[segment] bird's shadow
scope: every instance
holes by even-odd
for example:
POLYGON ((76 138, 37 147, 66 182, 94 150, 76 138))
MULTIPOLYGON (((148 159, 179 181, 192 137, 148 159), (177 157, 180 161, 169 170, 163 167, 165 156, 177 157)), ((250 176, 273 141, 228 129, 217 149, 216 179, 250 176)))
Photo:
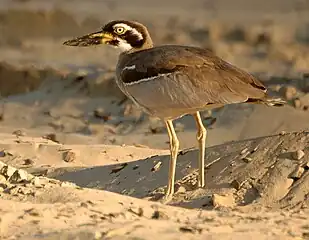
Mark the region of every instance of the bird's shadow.
MULTIPOLYGON (((168 178, 169 155, 161 155, 139 160, 131 162, 117 164, 104 166, 98 166, 81 169, 62 169, 62 173, 52 177, 60 180, 72 182, 81 187, 100 189, 125 195, 138 198, 145 198, 153 200, 152 196, 154 196, 158 193, 158 189, 165 190, 168 178)), ((193 193, 195 199, 209 201, 205 198, 210 194, 218 192, 222 192, 222 189, 232 190, 234 188, 231 184, 238 174, 234 169, 245 169, 246 164, 239 156, 242 149, 246 148, 253 149, 264 138, 259 138, 248 141, 240 141, 207 148, 206 153, 205 166, 206 174, 205 178, 206 182, 205 188, 198 190, 200 191, 197 195, 193 193)), ((194 184, 190 185, 192 182, 196 182, 198 161, 198 150, 194 149, 190 149, 181 151, 178 156, 176 172, 176 191, 179 185, 184 187, 187 191, 185 194, 192 194, 195 190, 194 184)), ((187 207, 194 207, 191 202, 187 207)), ((174 205, 182 205, 178 203, 174 205)))

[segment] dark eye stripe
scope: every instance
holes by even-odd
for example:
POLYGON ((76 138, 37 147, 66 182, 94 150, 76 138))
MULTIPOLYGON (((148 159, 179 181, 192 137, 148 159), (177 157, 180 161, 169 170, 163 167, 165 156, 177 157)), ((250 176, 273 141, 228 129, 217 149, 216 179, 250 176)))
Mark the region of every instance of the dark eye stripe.
POLYGON ((133 47, 141 47, 143 44, 145 40, 143 39, 145 38, 141 39, 140 39, 138 35, 134 34, 135 33, 131 30, 130 30, 126 32, 125 36, 125 40, 133 47))

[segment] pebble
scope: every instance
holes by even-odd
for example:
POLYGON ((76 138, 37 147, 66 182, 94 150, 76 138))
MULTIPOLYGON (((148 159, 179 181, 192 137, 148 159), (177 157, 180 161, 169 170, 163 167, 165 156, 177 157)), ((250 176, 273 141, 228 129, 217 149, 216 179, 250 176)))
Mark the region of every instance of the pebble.
POLYGON ((162 164, 162 162, 160 161, 158 162, 157 162, 151 170, 153 172, 155 172, 159 170, 162 164))
POLYGON ((5 177, 5 175, 4 177, 1 173, 0 175, 0 184, 5 184, 7 181, 5 177))
POLYGON ((14 135, 16 135, 16 137, 25 136, 26 136, 26 133, 21 130, 16 130, 11 133, 14 135))
POLYGON ((297 89, 293 86, 284 86, 286 87, 282 87, 280 90, 284 96, 287 100, 291 100, 295 97, 297 93, 297 89))
POLYGON ((67 151, 63 153, 63 160, 66 162, 73 162, 76 158, 76 153, 72 151, 67 151))
POLYGON ((187 191, 185 187, 183 186, 179 186, 176 191, 176 193, 185 193, 187 191))
POLYGON ((247 163, 251 162, 252 160, 252 158, 245 156, 247 157, 242 158, 243 161, 247 163))
POLYGON ((21 169, 18 170, 17 169, 11 177, 10 176, 10 181, 16 182, 20 182, 29 180, 29 177, 31 177, 27 175, 30 175, 25 171, 21 169))
POLYGON ((9 178, 13 175, 16 170, 17 169, 10 166, 6 165, 2 167, 0 171, 0 173, 2 173, 5 177, 9 178))
POLYGON ((241 156, 242 155, 248 152, 248 148, 244 148, 241 152, 241 156))
POLYGON ((153 213, 152 217, 150 218, 155 219, 166 220, 170 219, 169 218, 167 214, 161 211, 157 210, 156 209, 153 213))
POLYGON ((294 106, 296 109, 300 109, 301 107, 301 102, 298 98, 293 101, 294 106))
POLYGON ((298 166, 290 175, 289 177, 293 179, 299 179, 301 177, 305 170, 303 167, 298 166))
POLYGON ((292 158, 295 160, 299 160, 305 156, 305 154, 303 150, 298 150, 292 153, 292 158))
POLYGON ((231 196, 222 196, 217 194, 213 194, 212 197, 212 205, 215 207, 220 207, 218 206, 226 207, 230 207, 235 205, 235 202, 233 197, 231 196))

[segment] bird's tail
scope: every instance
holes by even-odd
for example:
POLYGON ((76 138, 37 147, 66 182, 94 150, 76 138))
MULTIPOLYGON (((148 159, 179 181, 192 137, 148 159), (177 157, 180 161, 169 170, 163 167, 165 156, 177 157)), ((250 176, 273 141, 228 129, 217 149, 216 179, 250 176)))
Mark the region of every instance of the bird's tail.
POLYGON ((249 102, 253 103, 262 104, 269 106, 272 106, 279 107, 283 106, 288 103, 284 100, 280 98, 273 98, 266 96, 268 97, 266 97, 262 99, 252 99, 247 102, 249 102))
POLYGON ((280 107, 285 105, 286 104, 288 103, 284 100, 280 98, 275 98, 267 97, 263 99, 262 98, 261 103, 267 105, 267 106, 271 106, 280 107))

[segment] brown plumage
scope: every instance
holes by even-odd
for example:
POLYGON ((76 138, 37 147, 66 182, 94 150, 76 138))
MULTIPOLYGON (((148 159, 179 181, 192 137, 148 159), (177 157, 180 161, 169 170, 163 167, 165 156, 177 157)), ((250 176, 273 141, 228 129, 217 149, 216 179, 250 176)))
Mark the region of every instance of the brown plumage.
POLYGON ((168 200, 174 193, 175 170, 177 155, 179 148, 179 143, 171 121, 186 114, 192 114, 196 122, 198 131, 197 138, 200 150, 199 161, 199 173, 198 186, 203 188, 205 184, 204 175, 204 163, 206 132, 200 116, 199 111, 223 106, 228 104, 245 103, 258 103, 273 106, 282 106, 285 102, 280 99, 274 99, 267 96, 267 89, 260 81, 250 74, 223 60, 208 50, 196 47, 176 45, 166 45, 154 47, 150 36, 146 28, 142 24, 132 21, 118 20, 106 24, 101 31, 71 40, 65 42, 64 44, 72 46, 88 46, 103 43, 115 46, 122 50, 116 67, 117 83, 120 89, 135 103, 148 113, 165 121, 170 139, 171 155, 168 188, 166 194, 168 200))

